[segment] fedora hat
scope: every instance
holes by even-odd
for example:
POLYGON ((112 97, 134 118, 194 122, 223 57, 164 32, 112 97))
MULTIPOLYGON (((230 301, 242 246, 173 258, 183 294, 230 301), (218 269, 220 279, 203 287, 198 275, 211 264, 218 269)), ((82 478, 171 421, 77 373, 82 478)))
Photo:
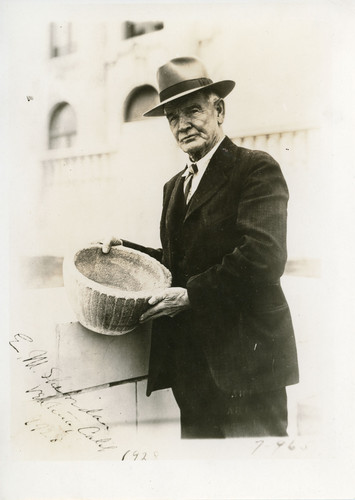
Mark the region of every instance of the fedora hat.
POLYGON ((143 114, 147 117, 164 115, 164 106, 165 104, 197 91, 208 88, 214 91, 222 98, 226 97, 232 90, 235 86, 235 82, 231 80, 226 80, 214 82, 210 79, 202 62, 198 59, 194 57, 181 57, 173 59, 158 69, 157 76, 159 91, 160 104, 143 114))

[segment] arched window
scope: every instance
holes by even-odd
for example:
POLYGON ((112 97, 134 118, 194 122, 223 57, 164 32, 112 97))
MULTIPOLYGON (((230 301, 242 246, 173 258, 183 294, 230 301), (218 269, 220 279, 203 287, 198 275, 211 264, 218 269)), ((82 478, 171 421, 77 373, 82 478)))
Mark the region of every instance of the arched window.
POLYGON ((69 148, 74 146, 75 144, 77 130, 76 129, 76 117, 73 108, 67 103, 60 103, 53 111, 50 119, 49 128, 49 149, 69 148))
POLYGON ((158 93, 155 88, 149 85, 143 85, 133 90, 129 96, 126 102, 125 110, 125 114, 124 118, 125 122, 129 122, 141 120, 143 119, 143 113, 147 111, 159 103, 158 93))

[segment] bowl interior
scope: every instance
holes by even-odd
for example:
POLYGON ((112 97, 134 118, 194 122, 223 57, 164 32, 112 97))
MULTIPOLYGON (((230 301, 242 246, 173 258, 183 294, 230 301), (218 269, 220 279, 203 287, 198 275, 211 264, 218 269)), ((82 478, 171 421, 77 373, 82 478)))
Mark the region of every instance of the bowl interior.
POLYGON ((108 254, 103 254, 101 248, 92 247, 82 250, 75 255, 75 265, 82 275, 102 285, 110 286, 125 291, 137 292, 166 286, 166 279, 159 263, 148 257, 143 254, 129 251, 122 248, 112 248, 108 254))

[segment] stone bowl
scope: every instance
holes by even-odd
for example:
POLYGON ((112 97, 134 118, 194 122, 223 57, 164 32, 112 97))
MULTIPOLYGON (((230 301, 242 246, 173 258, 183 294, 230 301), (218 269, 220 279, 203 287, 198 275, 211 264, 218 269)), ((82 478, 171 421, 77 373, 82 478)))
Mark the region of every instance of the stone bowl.
POLYGON ((96 332, 107 335, 120 335, 131 331, 139 325, 139 317, 149 308, 148 299, 159 290, 169 287, 171 283, 171 275, 168 269, 153 258, 141 252, 122 246, 112 247, 108 254, 104 254, 100 246, 92 246, 78 251, 73 256, 64 258, 63 269, 64 285, 68 295, 69 301, 81 324, 85 327, 96 332))

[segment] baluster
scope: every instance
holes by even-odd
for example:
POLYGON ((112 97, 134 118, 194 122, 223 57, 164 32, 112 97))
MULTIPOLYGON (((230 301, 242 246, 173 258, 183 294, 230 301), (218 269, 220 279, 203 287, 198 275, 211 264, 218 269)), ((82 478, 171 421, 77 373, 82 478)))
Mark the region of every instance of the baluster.
POLYGON ((248 136, 243 138, 243 147, 253 149, 254 147, 254 137, 252 136, 248 136))
POLYGON ((53 184, 56 185, 60 183, 60 176, 61 164, 62 160, 54 159, 53 162, 53 184))
POLYGON ((280 161, 283 171, 287 173, 289 177, 293 175, 292 174, 294 164, 293 159, 294 155, 293 136, 293 132, 285 132, 281 133, 280 140, 280 161))
POLYGON ((255 137, 254 144, 253 148, 259 150, 263 151, 267 151, 267 136, 265 135, 258 135, 256 136, 255 137))
POLYGON ((108 157, 107 153, 103 153, 101 156, 100 164, 101 176, 104 180, 107 180, 109 178, 108 163, 108 157))
POLYGON ((301 168, 306 171, 308 166, 307 163, 308 151, 307 136, 306 131, 296 131, 294 134, 294 162, 297 168, 301 168))
POLYGON ((102 154, 96 154, 96 155, 92 157, 94 172, 94 178, 101 181, 102 179, 102 175, 103 173, 101 169, 102 165, 102 154))
POLYGON ((60 174, 60 183, 63 185, 65 185, 69 183, 70 182, 69 167, 70 159, 68 158, 64 158, 61 165, 60 174))
POLYGON ((267 151, 276 161, 280 162, 280 135, 279 133, 275 133, 267 136, 267 151))
POLYGON ((85 182, 87 180, 89 167, 88 161, 89 157, 81 155, 79 158, 79 168, 77 169, 77 173, 76 180, 80 182, 84 181, 85 182))

